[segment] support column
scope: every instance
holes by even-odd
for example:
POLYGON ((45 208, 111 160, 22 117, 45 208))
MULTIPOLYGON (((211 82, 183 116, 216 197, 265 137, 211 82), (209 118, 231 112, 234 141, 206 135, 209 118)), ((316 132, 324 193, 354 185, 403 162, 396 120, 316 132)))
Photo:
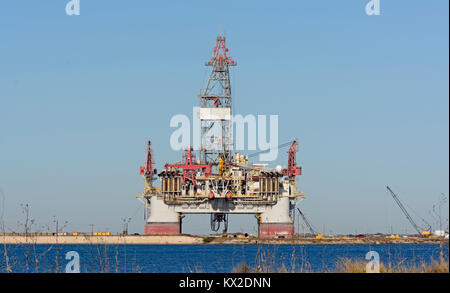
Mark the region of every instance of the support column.
POLYGON ((150 200, 150 215, 147 220, 147 224, 145 225, 144 232, 147 235, 176 235, 181 234, 181 219, 178 213, 173 210, 170 206, 164 204, 163 199, 156 196, 152 196, 150 200))
POLYGON ((277 237, 292 238, 295 234, 295 230, 293 214, 291 210, 295 207, 295 203, 291 203, 291 200, 287 197, 280 197, 277 203, 273 206, 267 211, 261 214, 258 230, 259 236, 261 238, 279 238, 277 237))
POLYGON ((262 238, 277 238, 281 237, 288 238, 292 238, 295 234, 295 228, 293 224, 289 223, 260 223, 259 228, 259 237, 262 238))

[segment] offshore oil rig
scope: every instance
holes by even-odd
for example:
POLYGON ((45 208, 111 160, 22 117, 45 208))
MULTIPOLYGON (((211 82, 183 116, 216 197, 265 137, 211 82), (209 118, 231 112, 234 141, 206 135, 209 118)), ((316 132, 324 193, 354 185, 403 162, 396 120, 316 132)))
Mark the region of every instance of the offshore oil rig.
POLYGON ((254 214, 258 224, 258 237, 263 238, 291 238, 295 233, 294 220, 295 206, 298 199, 305 197, 298 192, 294 176, 301 175, 301 167, 297 166, 296 155, 298 144, 296 140, 289 142, 288 161, 287 167, 268 168, 263 164, 256 164, 249 161, 248 156, 232 151, 232 100, 229 67, 238 65, 228 55, 225 36, 219 34, 211 58, 205 65, 212 67, 206 87, 198 94, 200 101, 199 117, 201 125, 201 144, 196 156, 192 147, 186 149, 181 162, 174 164, 166 164, 159 174, 154 167, 152 143, 147 142, 146 165, 140 167, 140 173, 145 181, 145 189, 143 194, 137 196, 145 205, 146 219, 145 234, 156 235, 166 235, 181 234, 182 220, 186 214, 210 214, 210 223, 212 231, 218 231, 223 223, 223 233, 228 232, 228 214, 254 214), (159 178, 161 187, 155 187, 154 183, 159 178))

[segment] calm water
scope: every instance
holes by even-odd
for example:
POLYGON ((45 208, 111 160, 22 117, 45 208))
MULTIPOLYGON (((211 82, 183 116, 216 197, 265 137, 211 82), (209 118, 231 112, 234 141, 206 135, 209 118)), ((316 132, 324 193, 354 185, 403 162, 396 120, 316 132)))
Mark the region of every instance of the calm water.
MULTIPOLYGON (((64 271, 67 264, 70 260, 65 260, 65 254, 70 251, 76 251, 80 257, 80 266, 81 272, 97 272, 101 271, 112 272, 178 273, 201 272, 230 272, 245 260, 246 264, 251 267, 256 265, 261 256, 276 269, 282 265, 290 269, 294 266, 297 271, 305 267, 315 272, 332 270, 337 260, 342 257, 364 260, 366 253, 373 250, 378 252, 382 262, 398 263, 402 262, 408 264, 426 262, 430 262, 431 258, 439 259, 440 245, 399 244, 401 245, 107 245, 28 245, 6 245, 10 266, 13 272, 27 272, 27 265, 29 272, 43 272, 64 271)), ((0 246, 0 272, 6 272, 4 246, 0 246)), ((448 259, 448 245, 443 245, 444 256, 448 259)))

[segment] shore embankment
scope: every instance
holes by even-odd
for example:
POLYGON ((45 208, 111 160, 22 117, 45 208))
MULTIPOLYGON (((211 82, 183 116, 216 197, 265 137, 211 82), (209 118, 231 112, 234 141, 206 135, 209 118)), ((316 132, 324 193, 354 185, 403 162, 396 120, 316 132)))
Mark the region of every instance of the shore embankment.
POLYGON ((86 235, 57 235, 23 234, 13 233, 11 234, 0 234, 0 244, 208 244, 212 245, 219 244, 267 244, 290 245, 308 245, 312 244, 333 245, 361 245, 368 244, 372 245, 387 244, 449 244, 449 240, 444 238, 432 238, 412 237, 394 238, 386 236, 346 237, 325 237, 321 238, 305 237, 301 237, 290 239, 261 239, 253 237, 247 238, 232 238, 208 236, 184 235, 110 235, 106 236, 86 235))
POLYGON ((112 235, 106 236, 84 235, 79 235, 75 236, 71 235, 35 235, 31 234, 27 235, 21 234, 10 234, 8 235, 0 235, 0 243, 3 244, 200 244, 204 243, 203 237, 186 235, 168 235, 170 236, 162 235, 161 236, 155 235, 112 235))

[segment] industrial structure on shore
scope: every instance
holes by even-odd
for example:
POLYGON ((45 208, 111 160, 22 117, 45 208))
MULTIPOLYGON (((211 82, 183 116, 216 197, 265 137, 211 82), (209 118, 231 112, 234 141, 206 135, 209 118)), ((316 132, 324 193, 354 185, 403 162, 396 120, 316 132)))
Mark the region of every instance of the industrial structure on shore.
POLYGON ((247 156, 232 151, 232 121, 231 117, 232 103, 229 67, 237 64, 228 55, 225 36, 218 35, 211 59, 205 64, 212 67, 206 87, 199 93, 200 105, 199 118, 201 122, 201 145, 196 156, 192 147, 186 148, 182 163, 166 164, 159 174, 154 166, 152 142, 147 143, 146 165, 141 167, 140 172, 145 181, 145 192, 137 197, 142 200, 146 207, 146 217, 145 234, 158 235, 181 234, 182 220, 185 214, 210 214, 211 227, 212 231, 218 231, 222 222, 225 232, 227 231, 229 214, 254 214, 258 224, 258 233, 260 238, 290 238, 295 234, 294 219, 296 200, 303 197, 296 188, 295 176, 301 175, 301 168, 296 164, 297 141, 290 142, 287 167, 269 168, 262 164, 256 164, 249 161, 247 156), (161 183, 159 188, 153 185, 158 176, 161 183))

